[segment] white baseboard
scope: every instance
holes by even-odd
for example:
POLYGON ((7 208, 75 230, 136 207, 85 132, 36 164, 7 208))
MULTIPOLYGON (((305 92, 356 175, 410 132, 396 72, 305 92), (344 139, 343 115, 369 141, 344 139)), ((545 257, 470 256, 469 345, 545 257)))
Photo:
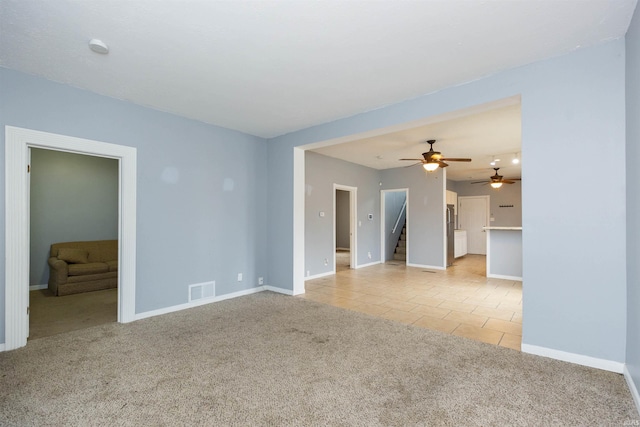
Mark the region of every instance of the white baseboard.
POLYGON ((39 290, 46 289, 48 288, 48 284, 44 284, 40 285, 30 285, 29 287, 29 291, 39 290))
POLYGON ((306 281, 324 277, 337 274, 334 272, 336 271, 331 271, 323 273, 305 277, 304 280, 306 281))
POLYGON ((379 264, 382 262, 380 261, 375 261, 370 263, 358 265, 356 263, 355 269, 358 269, 368 267, 379 264))
POLYGON ((407 263, 406 265, 410 267, 414 267, 426 269, 441 270, 446 270, 446 267, 438 266, 425 265, 419 264, 407 263))
POLYGON ((222 295, 211 298, 207 298, 173 306, 141 313, 135 315, 134 320, 139 320, 147 318, 170 313, 196 307, 199 306, 213 303, 225 300, 239 297, 263 291, 266 289, 263 285, 258 287, 244 290, 232 293, 222 295))
POLYGON ((523 343, 521 345, 521 352, 541 356, 585 366, 586 366, 617 373, 623 373, 624 367, 624 363, 577 354, 523 343))
POLYGON ((491 274, 488 273, 487 276, 489 278, 504 279, 506 280, 523 281, 522 277, 514 276, 503 275, 491 274))
POLYGON ((265 291, 270 291, 286 295, 293 296, 297 294, 294 294, 293 290, 276 287, 266 285, 263 287, 265 291))
POLYGON ((336 247, 336 250, 339 251, 350 251, 350 248, 348 248, 336 247))
POLYGON ((640 414, 640 394, 627 367, 627 365, 625 364, 623 373, 632 396, 637 409, 640 414))

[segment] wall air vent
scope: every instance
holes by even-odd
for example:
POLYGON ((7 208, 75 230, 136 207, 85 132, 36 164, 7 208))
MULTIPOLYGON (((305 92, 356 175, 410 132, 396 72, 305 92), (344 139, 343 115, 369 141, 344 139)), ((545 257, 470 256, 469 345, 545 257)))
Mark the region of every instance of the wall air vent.
POLYGON ((189 302, 205 299, 211 298, 215 297, 215 281, 189 285, 189 302))

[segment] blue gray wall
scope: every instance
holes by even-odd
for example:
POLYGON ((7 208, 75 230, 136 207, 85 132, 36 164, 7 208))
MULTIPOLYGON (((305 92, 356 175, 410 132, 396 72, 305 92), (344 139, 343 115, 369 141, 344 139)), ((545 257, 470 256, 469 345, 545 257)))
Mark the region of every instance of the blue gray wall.
POLYGON ((627 341, 626 360, 627 368, 633 380, 636 390, 640 390, 640 262, 640 205, 640 69, 640 11, 637 7, 626 38, 626 133, 627 209, 627 325, 627 341))
POLYGON ((376 110, 295 132, 270 140, 268 145, 269 217, 270 237, 269 278, 280 286, 293 289, 293 148, 319 142, 389 127, 517 95, 522 96, 522 154, 527 160, 523 165, 523 264, 525 288, 523 315, 523 340, 525 344, 619 362, 625 361, 627 296, 625 248, 625 167, 608 168, 608 180, 593 172, 593 152, 607 152, 608 162, 620 165, 625 163, 625 40, 617 40, 592 48, 582 49, 566 55, 496 74, 486 78, 376 110), (561 186, 572 191, 561 191, 553 175, 547 171, 567 167, 567 159, 572 159, 561 186), (562 205, 581 215, 566 215, 562 205), (553 156, 549 156, 549 147, 553 147, 553 156))
POLYGON ((380 261, 380 202, 379 171, 308 151, 306 152, 305 179, 306 186, 305 197, 305 274, 308 270, 310 277, 336 270, 334 264, 333 228, 333 211, 334 183, 357 188, 357 216, 356 220, 357 256, 357 266, 380 261), (373 214, 373 220, 368 219, 368 213, 373 214), (324 217, 320 216, 319 212, 324 212, 324 217), (371 258, 367 257, 370 251, 371 258))
MULTIPOLYGON (((479 184, 471 184, 471 181, 461 181, 456 183, 458 197, 467 196, 475 196, 486 195, 490 196, 490 214, 493 221, 489 223, 492 226, 522 226, 522 189, 521 182, 517 181, 513 184, 503 184, 501 188, 497 189, 493 189, 489 185, 479 184)), ((567 207, 560 207, 557 209, 567 209, 567 207)))
POLYGON ((51 244, 64 241, 106 240, 118 238, 118 209, 119 165, 117 160, 51 150, 37 149, 33 148, 31 153, 30 196, 30 285, 40 285, 47 284, 49 275, 48 261, 51 244))
POLYGON ((445 186, 442 168, 428 174, 422 167, 416 166, 414 167, 389 169, 381 171, 382 189, 408 188, 407 233, 408 237, 407 242, 408 253, 407 264, 445 268, 444 251, 444 196, 445 186))
MULTIPOLYGON (((267 147, 263 139, 153 110, 6 69, 0 69, 0 126, 8 125, 113 143, 137 148, 137 257, 136 314, 186 303, 189 284, 215 280, 218 295, 255 287, 259 276, 263 276, 268 284, 266 251, 267 227, 266 215, 267 199, 267 147), (237 282, 237 274, 243 272, 244 282, 237 282)), ((4 342, 4 264, 0 264, 0 342, 4 342)), ((4 150, 0 150, 0 191, 4 194, 4 150)), ((0 213, 4 223, 4 196, 0 196, 3 204, 0 213)), ((0 259, 4 259, 4 244, 0 248, 0 259)), ((4 240, 4 227, 0 231, 4 240)), ((1 137, 4 146, 4 131, 1 137)))

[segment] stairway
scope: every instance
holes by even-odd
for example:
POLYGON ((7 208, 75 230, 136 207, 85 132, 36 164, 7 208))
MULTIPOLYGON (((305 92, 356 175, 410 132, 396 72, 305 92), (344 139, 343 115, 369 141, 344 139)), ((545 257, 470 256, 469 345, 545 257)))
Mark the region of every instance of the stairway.
POLYGON ((394 260, 406 261, 406 223, 403 227, 401 234, 394 252, 394 260))

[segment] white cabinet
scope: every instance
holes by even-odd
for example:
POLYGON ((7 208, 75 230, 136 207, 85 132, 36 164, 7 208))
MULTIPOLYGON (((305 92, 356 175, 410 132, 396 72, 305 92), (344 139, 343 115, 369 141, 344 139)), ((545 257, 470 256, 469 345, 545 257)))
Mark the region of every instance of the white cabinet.
POLYGON ((463 256, 467 254, 467 234, 466 230, 454 230, 454 257, 457 258, 463 256))
POLYGON ((457 201, 458 197, 456 192, 448 190, 446 190, 446 203, 447 205, 452 204, 454 207, 454 215, 457 215, 457 209, 458 205, 457 201))

